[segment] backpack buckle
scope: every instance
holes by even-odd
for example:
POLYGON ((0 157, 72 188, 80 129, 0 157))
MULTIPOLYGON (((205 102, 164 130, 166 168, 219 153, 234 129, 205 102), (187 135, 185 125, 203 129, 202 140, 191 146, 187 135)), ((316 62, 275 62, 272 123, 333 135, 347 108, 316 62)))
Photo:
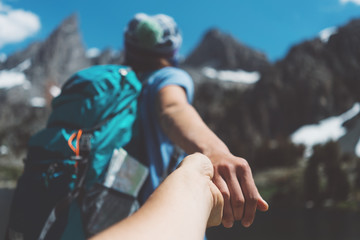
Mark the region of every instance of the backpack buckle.
POLYGON ((80 153, 80 155, 88 157, 91 151, 91 140, 93 136, 92 133, 83 133, 79 143, 80 153))

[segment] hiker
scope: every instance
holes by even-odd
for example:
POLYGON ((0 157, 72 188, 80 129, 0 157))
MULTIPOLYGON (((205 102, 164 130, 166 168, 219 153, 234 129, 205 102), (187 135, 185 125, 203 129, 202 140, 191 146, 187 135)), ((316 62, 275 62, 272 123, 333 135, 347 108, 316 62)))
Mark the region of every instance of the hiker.
POLYGON ((184 159, 180 167, 167 177, 146 202, 138 211, 128 218, 114 225, 92 238, 92 240, 118 239, 203 239, 206 227, 215 226, 221 223, 223 204, 223 199, 221 193, 211 180, 214 173, 210 160, 204 155, 198 153, 189 156, 184 159), (138 230, 141 225, 141 231, 138 230))
POLYGON ((134 213, 139 207, 138 200, 144 203, 150 195, 179 163, 184 158, 178 149, 183 149, 188 154, 199 152, 207 156, 212 162, 214 169, 213 183, 218 187, 224 198, 224 215, 222 222, 225 227, 232 227, 234 220, 241 220, 244 226, 251 226, 256 210, 267 210, 268 206, 257 191, 247 160, 232 155, 224 144, 205 124, 190 103, 193 97, 193 83, 191 77, 185 72, 177 67, 177 52, 181 44, 182 38, 173 19, 165 15, 150 16, 139 13, 129 24, 125 32, 125 64, 130 65, 134 71, 127 66, 113 65, 99 65, 90 67, 77 72, 66 81, 62 88, 61 94, 52 100, 52 111, 45 127, 30 138, 26 157, 24 161, 24 171, 19 179, 13 198, 6 239, 73 239, 85 239, 94 235, 134 213))
POLYGON ((207 156, 212 162, 214 169, 213 183, 218 187, 224 198, 224 212, 222 223, 227 228, 232 227, 235 220, 241 220, 243 226, 248 227, 252 224, 256 210, 266 211, 268 207, 267 203, 261 197, 255 185, 249 165, 245 159, 233 155, 226 146, 207 126, 191 104, 194 88, 192 78, 184 71, 177 68, 179 48, 182 42, 182 36, 173 18, 163 14, 151 16, 141 13, 135 15, 126 28, 124 36, 125 54, 125 64, 131 66, 136 73, 143 85, 139 106, 140 118, 145 144, 146 155, 144 159, 145 163, 150 169, 150 177, 141 193, 142 201, 144 202, 176 164, 171 164, 178 146, 188 154, 199 152, 207 156))

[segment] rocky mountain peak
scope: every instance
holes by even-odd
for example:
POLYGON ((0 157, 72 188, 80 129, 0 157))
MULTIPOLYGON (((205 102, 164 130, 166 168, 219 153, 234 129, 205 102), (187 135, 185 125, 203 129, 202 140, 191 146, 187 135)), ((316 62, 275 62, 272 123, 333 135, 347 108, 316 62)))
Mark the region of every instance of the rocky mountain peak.
POLYGON ((55 84, 60 86, 68 77, 76 71, 82 68, 91 65, 86 57, 85 51, 78 25, 78 19, 76 15, 73 15, 64 20, 61 24, 49 37, 42 45, 38 52, 33 58, 32 66, 28 72, 28 76, 32 82, 40 83, 47 83, 50 81, 55 84))
POLYGON ((242 69, 248 71, 260 71, 271 65, 264 54, 252 49, 237 40, 229 34, 221 32, 219 29, 214 28, 206 32, 200 43, 184 62, 184 64, 194 67, 198 67, 209 66, 218 69, 242 69))

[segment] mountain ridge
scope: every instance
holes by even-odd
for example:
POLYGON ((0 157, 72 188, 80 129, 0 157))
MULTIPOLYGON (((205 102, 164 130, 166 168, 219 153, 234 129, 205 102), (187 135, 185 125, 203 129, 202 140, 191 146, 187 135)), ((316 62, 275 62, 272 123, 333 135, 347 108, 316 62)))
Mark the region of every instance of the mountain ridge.
MULTIPOLYGON (((274 208, 293 207, 310 207, 345 206, 350 209, 359 202, 350 196, 358 196, 360 192, 360 159, 357 155, 360 150, 359 132, 360 128, 360 113, 350 119, 339 118, 353 106, 360 108, 360 48, 360 19, 356 19, 341 27, 327 38, 315 37, 293 46, 284 58, 273 63, 268 61, 265 55, 239 42, 230 35, 219 30, 210 30, 180 66, 192 76, 195 84, 195 94, 193 104, 205 122, 226 144, 234 155, 244 157, 251 166, 255 179, 263 178, 263 183, 255 180, 259 190, 274 208), (304 141, 294 141, 293 135, 305 127, 316 128, 324 122, 332 123, 335 119, 335 130, 344 131, 344 135, 337 133, 338 139, 330 138, 319 144, 311 147, 312 153, 304 141), (253 77, 251 82, 242 81, 249 76, 253 77)), ((5 62, 0 62, 0 166, 23 166, 22 160, 26 155, 27 142, 30 136, 45 126, 51 109, 51 101, 60 91, 60 87, 72 73, 82 68, 97 64, 122 64, 123 54, 108 48, 96 55, 87 55, 80 35, 76 15, 64 21, 44 42, 36 42, 9 57, 5 62), (3 79, 10 75, 15 79, 3 79)))
MULTIPOLYGON (((359 78, 360 54, 357 46, 360 42, 359 26, 360 19, 355 19, 346 25, 338 28, 337 32, 330 36, 327 42, 322 41, 317 37, 293 46, 284 58, 274 63, 269 62, 266 55, 243 44, 228 34, 218 29, 211 29, 205 33, 203 38, 181 65, 193 77, 196 87, 195 106, 209 126, 230 145, 233 152, 237 154, 243 153, 250 156, 254 153, 255 149, 271 139, 286 138, 300 126, 316 122, 332 115, 341 113, 359 100, 359 78), (217 70, 242 70, 258 72, 261 80, 253 84, 226 83, 216 79, 211 79, 203 74, 203 67, 211 67, 217 70)), ((72 15, 60 24, 45 41, 32 43, 27 48, 9 56, 5 62, 0 63, 0 71, 10 71, 29 58, 31 64, 23 72, 31 84, 30 89, 16 88, 19 95, 44 98, 47 106, 42 110, 37 107, 36 112, 48 113, 51 100, 53 96, 49 93, 52 86, 60 87, 71 74, 82 68, 97 64, 120 64, 122 60, 122 53, 113 54, 111 49, 106 49, 95 57, 87 57, 78 24, 77 15, 72 15)), ((30 117, 15 114, 9 105, 2 111, 4 126, 9 126, 5 116, 24 118, 30 117)), ((9 90, 0 90, 0 105, 5 106, 9 90)), ((6 143, 7 135, 0 130, 1 145, 6 143)), ((25 97, 21 103, 23 107, 33 108, 25 97)), ((24 136, 28 136, 41 127, 36 125, 34 119, 34 127, 24 136)))

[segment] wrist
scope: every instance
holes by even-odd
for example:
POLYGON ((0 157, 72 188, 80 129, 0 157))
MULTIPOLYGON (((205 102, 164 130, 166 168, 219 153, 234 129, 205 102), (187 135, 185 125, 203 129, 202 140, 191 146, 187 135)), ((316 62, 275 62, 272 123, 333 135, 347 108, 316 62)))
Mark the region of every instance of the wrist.
POLYGON ((224 159, 233 156, 232 154, 226 146, 224 147, 217 147, 209 148, 205 150, 202 153, 209 158, 212 164, 218 160, 219 159, 224 159))

